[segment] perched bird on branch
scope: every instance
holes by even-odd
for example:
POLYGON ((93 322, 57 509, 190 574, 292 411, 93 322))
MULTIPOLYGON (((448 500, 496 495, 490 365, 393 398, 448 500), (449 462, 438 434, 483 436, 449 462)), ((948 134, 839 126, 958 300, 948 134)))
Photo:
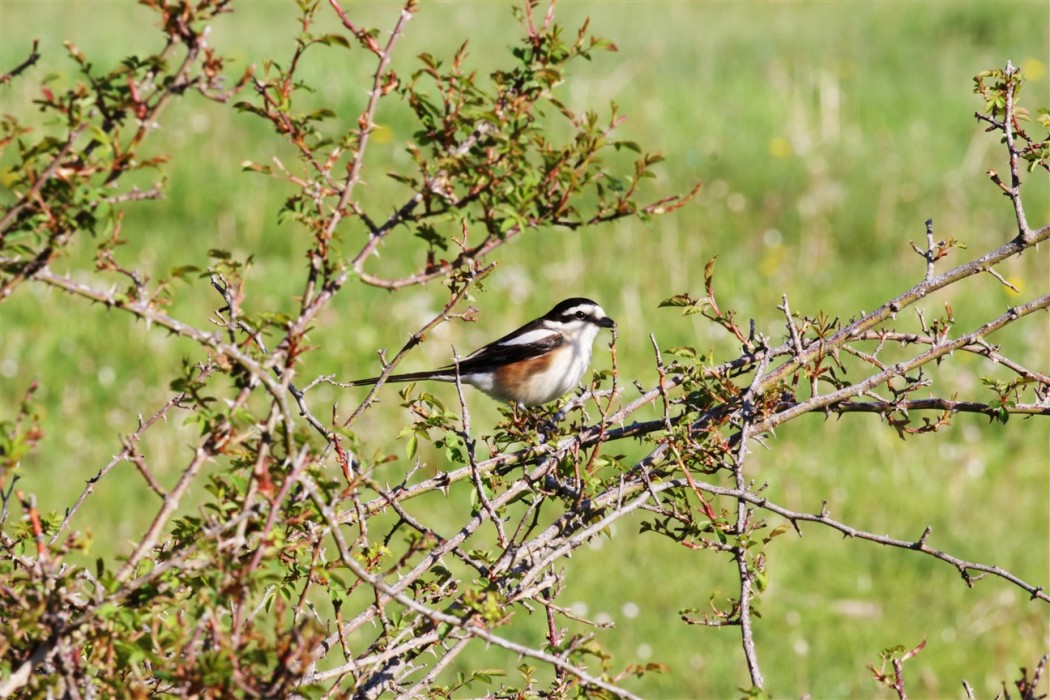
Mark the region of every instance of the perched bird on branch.
MULTIPOLYGON (((544 315, 453 363, 436 370, 392 375, 385 378, 385 382, 411 382, 425 380, 456 382, 475 387, 495 399, 527 406, 541 405, 560 397, 579 384, 590 363, 593 343, 601 328, 615 328, 615 323, 596 302, 585 298, 571 298, 561 302, 544 315)), ((376 384, 380 376, 350 382, 354 386, 376 384)))

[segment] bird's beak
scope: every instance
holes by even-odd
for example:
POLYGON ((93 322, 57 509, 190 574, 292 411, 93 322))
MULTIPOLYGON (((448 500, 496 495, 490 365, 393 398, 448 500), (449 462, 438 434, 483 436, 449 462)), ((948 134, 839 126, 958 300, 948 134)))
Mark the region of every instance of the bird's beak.
POLYGON ((616 328, 616 322, 612 319, 608 317, 604 317, 598 321, 598 325, 605 328, 616 328))

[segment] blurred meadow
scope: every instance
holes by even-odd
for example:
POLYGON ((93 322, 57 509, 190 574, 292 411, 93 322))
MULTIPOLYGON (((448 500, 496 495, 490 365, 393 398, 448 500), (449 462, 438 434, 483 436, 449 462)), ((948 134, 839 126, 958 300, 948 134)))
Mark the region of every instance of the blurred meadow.
MULTIPOLYGON (((967 244, 948 265, 981 253, 1016 235, 1010 204, 983 173, 1004 167, 1002 149, 975 121, 972 76, 1012 60, 1029 78, 1021 97, 1030 110, 1050 104, 1050 3, 1040 2, 624 2, 559 2, 555 15, 571 33, 589 16, 593 33, 613 40, 619 50, 576 65, 560 97, 572 107, 607 114, 612 100, 628 118, 619 135, 667 156, 646 188, 650 200, 706 183, 697 200, 670 215, 583 230, 530 232, 497 251, 498 267, 471 302, 481 310, 476 323, 445 323, 405 360, 403 370, 429 368, 506 332, 569 296, 591 296, 618 320, 617 361, 627 400, 657 381, 650 333, 662 348, 689 345, 728 360, 740 350, 725 331, 657 304, 675 293, 702 295, 704 262, 715 255, 718 302, 778 342, 785 334, 780 295, 800 313, 852 317, 912 286, 925 270, 907 242, 923 240, 925 219, 932 218, 938 239, 953 236, 967 244)), ((890 645, 928 646, 904 668, 915 697, 961 697, 964 678, 985 698, 1050 647, 1050 613, 998 579, 968 587, 948 564, 803 527, 804 537, 785 536, 772 543, 756 643, 772 696, 891 697, 865 669, 890 645)), ((931 545, 963 558, 998 565, 1037 585, 1050 579, 1050 428, 1045 420, 1012 420, 1005 425, 957 415, 948 430, 903 441, 877 417, 854 415, 839 420, 810 417, 785 426, 751 458, 750 472, 771 499, 796 510, 818 511, 825 499, 833 517, 865 530, 913 540, 932 525, 931 545)), ((169 383, 197 349, 130 319, 30 283, 0 307, 0 409, 7 420, 34 378, 47 438, 22 467, 19 488, 36 494, 41 510, 62 513, 120 446, 119 439, 170 397, 169 383)), ((207 266, 212 247, 255 256, 244 306, 254 313, 292 311, 305 267, 303 231, 277 215, 291 189, 275 179, 241 170, 243 161, 292 163, 296 157, 258 118, 192 97, 170 106, 147 151, 168 154, 165 200, 129 205, 123 223, 122 260, 160 277, 178 265, 207 266)), ((614 533, 574 554, 561 603, 617 629, 595 631, 617 660, 667 663, 668 670, 624 685, 647 697, 728 697, 748 682, 736 630, 690 627, 679 621, 679 609, 706 607, 712 589, 730 595, 736 582, 729 560, 705 552, 688 559, 667 540, 637 533, 637 521, 624 520, 614 533)), ((26 77, 0 90, 4 109, 31 123, 40 79, 66 85, 78 78, 61 42, 71 40, 101 69, 157 45, 152 13, 130 2, 0 1, 0 70, 22 61, 37 36, 44 56, 26 77)), ((389 293, 350 283, 314 326, 301 382, 328 373, 342 381, 379 373, 378 348, 393 354, 448 298, 440 283, 389 293)), ((394 69, 407 76, 422 51, 447 57, 469 39, 468 63, 481 74, 506 65, 521 33, 508 2, 425 2, 409 25, 394 69)), ((298 29, 296 3, 240 1, 212 27, 211 44, 232 59, 231 76, 267 60, 288 61, 298 29)), ((127 463, 101 484, 73 525, 92 536, 91 555, 120 553, 153 515, 155 498, 127 463)), ((931 318, 950 303, 961 333, 1050 286, 1050 257, 1045 249, 1010 262, 1002 272, 1022 290, 1018 297, 989 276, 972 279, 922 304, 931 318)), ((371 211, 387 212, 407 195, 386 173, 411 167, 404 147, 414 130, 407 107, 382 106, 365 176, 371 211)), ((332 49, 314 52, 304 68, 319 89, 314 99, 336 111, 345 129, 363 103, 372 65, 359 50, 332 49)), ((175 475, 185 462, 195 426, 178 418, 146 435, 142 450, 161 475, 175 475)), ((1043 314, 991 338, 1034 369, 1050 370, 1050 330, 1043 314)), ((390 386, 381 407, 356 426, 364 449, 404 454, 395 437, 407 418, 390 386)), ((962 399, 989 400, 981 376, 1007 377, 974 360, 956 357, 936 376, 962 399)), ((204 279, 179 292, 169 313, 201 328, 220 300, 204 279)), ((365 393, 326 386, 309 394, 314 413, 348 415, 365 393)), ((346 3, 363 24, 389 30, 400 7, 396 2, 346 3)), ((92 279, 94 242, 85 235, 54 268, 92 279)), ((392 274, 417 264, 400 251, 419 248, 394 235, 371 269, 392 274)), ((1037 172, 1026 193, 1030 223, 1050 222, 1050 187, 1037 172)), ((499 419, 495 405, 477 393, 468 395, 475 430, 485 431, 499 419)), ((518 634, 539 636, 543 621, 522 619, 518 634)), ((609 368, 609 352, 599 339, 595 365, 609 368)), ((429 509, 468 507, 455 495, 429 509)), ((433 391, 455 406, 455 389, 441 386, 433 391)), ((918 329, 914 314, 903 314, 899 328, 918 329)), ((350 242, 364 233, 350 227, 340 233, 350 242)))

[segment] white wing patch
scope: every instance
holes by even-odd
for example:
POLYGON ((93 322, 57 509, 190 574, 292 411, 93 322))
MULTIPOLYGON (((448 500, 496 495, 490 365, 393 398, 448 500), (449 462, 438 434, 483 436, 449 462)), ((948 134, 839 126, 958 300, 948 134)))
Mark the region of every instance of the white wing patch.
POLYGON ((520 335, 506 340, 499 344, 503 346, 524 345, 538 343, 559 335, 559 331, 553 331, 549 329, 536 329, 524 333, 520 335))
MULTIPOLYGON (((581 311, 585 312, 587 316, 591 316, 594 310, 600 311, 599 308, 589 304, 581 305, 574 306, 561 313, 567 316, 575 316, 575 314, 581 311)), ((605 314, 599 312, 596 316, 600 318, 605 314)))

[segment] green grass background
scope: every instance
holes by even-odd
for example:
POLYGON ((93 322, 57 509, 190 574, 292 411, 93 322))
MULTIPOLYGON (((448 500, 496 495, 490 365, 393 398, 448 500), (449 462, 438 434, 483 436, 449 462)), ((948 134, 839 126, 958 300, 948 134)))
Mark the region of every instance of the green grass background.
MULTIPOLYGON (((621 323, 617 351, 622 378, 651 386, 656 377, 649 333, 664 347, 690 344, 724 359, 737 355, 736 343, 700 320, 655 308, 661 299, 679 292, 701 293, 704 262, 717 254, 719 301, 776 339, 783 335, 780 296, 787 292, 794 310, 849 318, 917 282, 924 270, 906 242, 923 240, 923 220, 933 217, 938 237, 959 237, 975 255, 1015 235, 1010 207, 982 173, 991 166, 1005 171, 997 141, 975 124, 971 77, 1010 59, 1032 77, 1023 94, 1030 108, 1048 105, 1050 6, 1044 2, 877 2, 871 3, 561 2, 557 16, 572 32, 584 19, 621 49, 577 65, 561 96, 573 107, 603 110, 614 99, 629 117, 620 134, 668 156, 646 191, 654 198, 706 183, 696 202, 648 225, 633 220, 573 234, 542 230, 498 251, 499 267, 475 302, 482 311, 478 324, 447 323, 407 360, 406 368, 425 368, 448 358, 450 342, 465 351, 577 294, 595 297, 621 323)), ((905 668, 912 697, 961 697, 963 678, 988 697, 1050 647, 1048 608, 996 579, 968 589, 950 566, 808 527, 801 538, 782 536, 769 549, 770 588, 762 598, 757 651, 774 696, 891 697, 864 669, 886 646, 928 644, 905 668)), ((826 498, 833 516, 866 530, 914 539, 932 524, 932 545, 1045 584, 1050 575, 1049 432, 1045 421, 1013 419, 1005 427, 961 415, 946 432, 902 442, 873 416, 825 420, 814 416, 783 427, 749 465, 773 501, 814 512, 826 498)), ((22 469, 21 488, 36 493, 42 509, 61 512, 119 447, 118 438, 166 400, 181 357, 198 358, 195 347, 129 319, 30 284, 0 308, 3 419, 8 419, 30 379, 38 379, 47 439, 22 469)), ((240 171, 242 160, 294 162, 294 154, 256 119, 199 99, 186 99, 168 110, 149 152, 172 154, 165 201, 128 207, 121 258, 159 275, 178 265, 206 265, 209 247, 256 255, 246 304, 254 312, 294 310, 306 242, 302 229, 276 220, 289 189, 280 182, 240 171)), ((733 594, 729 558, 687 554, 653 535, 637 535, 638 521, 620 521, 613 538, 597 541, 565 563, 568 585, 561 602, 617 626, 596 635, 618 658, 665 662, 670 671, 626 684, 648 697, 728 697, 747 681, 736 631, 686 627, 676 611, 705 605, 712 590, 733 594)), ((34 82, 53 72, 60 86, 76 78, 60 42, 71 39, 101 67, 159 46, 151 14, 131 2, 0 1, 0 66, 7 70, 25 56, 31 37, 41 37, 44 58, 28 77, 2 89, 3 109, 33 121, 34 82)), ((377 348, 398 349, 409 331, 440 308, 445 290, 437 284, 393 294, 350 285, 316 322, 303 372, 350 378, 375 373, 377 348)), ((405 35, 396 68, 407 75, 421 51, 447 55, 469 38, 471 63, 481 73, 506 64, 519 30, 504 2, 425 2, 405 35)), ((212 26, 211 43, 234 58, 233 71, 269 58, 287 62, 296 30, 294 3, 243 1, 212 26)), ((131 465, 122 464, 103 482, 74 525, 93 534, 93 553, 123 552, 157 507, 131 465)), ((1047 292, 1050 263, 1045 248, 1005 265, 1003 272, 1023 290, 1015 297, 990 277, 969 280, 924 304, 930 318, 950 302, 962 333, 1013 303, 1047 292)), ((303 68, 320 89, 314 99, 337 110, 345 127, 363 103, 370 64, 362 51, 332 50, 312 54, 303 68)), ((370 160, 365 206, 380 213, 405 197, 382 173, 408 165, 403 146, 412 129, 403 106, 383 106, 370 160)), ((160 476, 172 478, 187 460, 195 430, 177 414, 144 440, 144 454, 160 476)), ((1047 319, 1040 315, 994 338, 1006 353, 1045 373, 1050 366, 1047 319)), ((987 399, 978 378, 1008 375, 966 357, 930 371, 961 398, 987 399)), ((392 441, 404 419, 391 390, 385 405, 359 425, 366 446, 401 453, 392 441)), ((181 291, 171 313, 200 327, 218 303, 213 291, 200 282, 181 291)), ((351 411, 362 393, 322 388, 310 396, 316 415, 351 411)), ((1050 219, 1047 180, 1036 175, 1027 191, 1029 220, 1039 226, 1050 219)), ((396 275, 414 262, 399 254, 410 242, 391 237, 374 269, 396 275)), ((392 27, 396 3, 353 3, 365 24, 392 27)), ((90 269, 94 243, 84 236, 56 269, 90 269)), ((456 497, 444 503, 427 502, 428 515, 455 527, 463 518, 456 497)), ((478 431, 498 420, 492 404, 470 397, 478 431)), ((509 633, 536 644, 541 621, 524 619, 509 633)), ((899 326, 914 329, 914 315, 904 314, 899 326)), ((347 248, 361 231, 346 227, 347 248)))

